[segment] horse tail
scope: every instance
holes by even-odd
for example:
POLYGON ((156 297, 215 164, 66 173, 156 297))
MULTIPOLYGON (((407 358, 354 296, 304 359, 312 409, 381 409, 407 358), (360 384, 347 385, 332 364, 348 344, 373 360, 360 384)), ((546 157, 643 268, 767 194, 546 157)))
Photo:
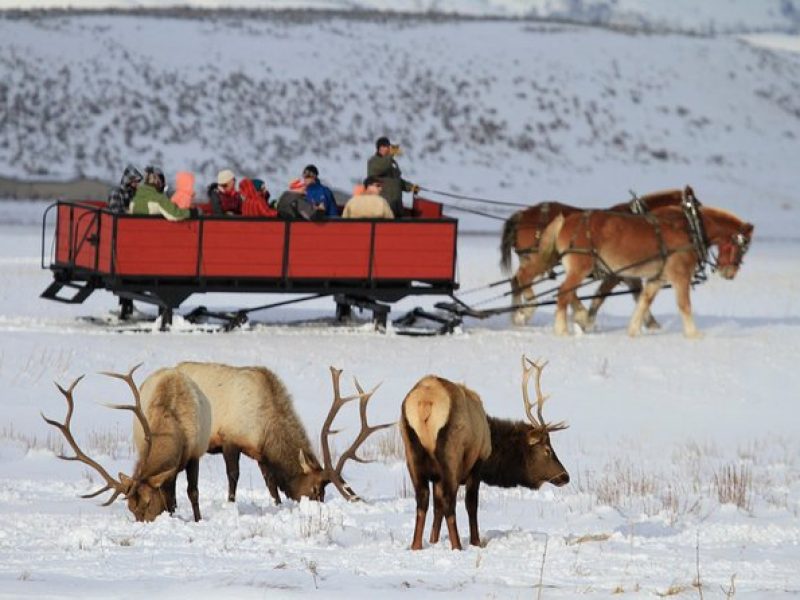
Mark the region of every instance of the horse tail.
POLYGON ((501 257, 500 265, 503 273, 508 274, 511 268, 511 249, 515 246, 516 240, 516 236, 518 225, 522 215, 522 211, 517 211, 508 218, 505 222, 503 228, 500 247, 501 257))
POLYGON ((558 214, 547 226, 542 233, 539 243, 538 253, 541 264, 543 267, 543 271, 554 266, 558 259, 558 251, 556 247, 556 240, 565 222, 565 218, 563 214, 558 214))

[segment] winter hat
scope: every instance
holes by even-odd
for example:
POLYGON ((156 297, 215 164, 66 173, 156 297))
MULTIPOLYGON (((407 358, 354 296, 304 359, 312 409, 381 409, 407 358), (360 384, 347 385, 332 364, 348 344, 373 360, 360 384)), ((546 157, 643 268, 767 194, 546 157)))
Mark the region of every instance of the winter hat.
POLYGON ((266 185, 264 181, 260 179, 254 178, 252 181, 253 185, 257 191, 261 191, 266 188, 266 185))
POLYGON ((217 185, 223 185, 235 179, 234 173, 229 169, 225 169, 220 171, 219 172, 217 178, 217 185))
POLYGON ((190 172, 181 171, 176 174, 176 190, 171 199, 174 204, 181 208, 189 208, 195 195, 194 190, 195 176, 190 172))
POLYGON ((144 182, 147 184, 152 186, 158 190, 158 191, 163 193, 166 188, 166 178, 162 169, 152 165, 148 165, 145 169, 144 182))
POLYGON ((382 147, 387 147, 391 145, 389 138, 385 136, 381 136, 383 137, 378 138, 376 142, 376 150, 381 148, 382 147))
POLYGON ((303 176, 312 176, 316 178, 320 175, 317 167, 313 164, 309 164, 304 168, 303 172, 303 176))
POLYGON ((305 193, 305 182, 301 179, 292 179, 288 185, 289 191, 297 193, 305 193))
POLYGON ((121 178, 120 185, 124 187, 128 187, 134 182, 138 183, 143 180, 143 176, 141 172, 134 166, 132 164, 128 164, 125 169, 121 178))

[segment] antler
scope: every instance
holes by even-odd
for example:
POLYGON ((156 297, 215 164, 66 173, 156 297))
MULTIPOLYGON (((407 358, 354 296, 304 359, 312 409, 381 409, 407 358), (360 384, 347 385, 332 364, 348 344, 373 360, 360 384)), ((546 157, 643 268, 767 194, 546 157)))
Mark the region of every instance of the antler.
POLYGON ((366 410, 369 399, 379 386, 375 386, 370 392, 364 392, 358 381, 354 378, 354 385, 359 393, 342 398, 340 391, 340 378, 342 371, 331 366, 334 399, 321 431, 321 446, 325 470, 338 490, 347 500, 354 501, 362 500, 343 479, 342 472, 345 462, 349 459, 362 463, 372 462, 360 458, 356 453, 363 442, 371 435, 380 430, 394 425, 394 423, 389 423, 373 426, 368 425, 366 410), (333 467, 329 442, 329 435, 335 435, 339 430, 331 431, 331 427, 341 407, 354 399, 360 399, 359 409, 361 428, 359 433, 354 442, 340 455, 335 468, 333 467))
POLYGON ((146 464, 152 444, 152 434, 146 417, 142 409, 139 389, 133 380, 133 373, 144 363, 139 363, 130 370, 127 375, 113 372, 101 372, 107 376, 119 379, 127 383, 134 397, 135 404, 131 405, 121 404, 112 404, 106 405, 112 408, 122 410, 128 410, 134 413, 141 425, 144 433, 145 443, 145 449, 140 458, 140 464, 146 464))
POLYGON ((529 359, 523 355, 522 360, 523 373, 522 386, 523 399, 526 415, 535 428, 550 431, 564 430, 569 426, 562 422, 552 424, 546 423, 542 413, 544 402, 550 397, 542 393, 540 380, 543 369, 547 366, 547 362, 540 364, 529 359), (530 377, 534 371, 536 374, 535 387, 537 398, 537 411, 538 421, 532 412, 532 404, 529 398, 528 389, 530 377))
POLYGON ((75 456, 59 455, 60 459, 71 461, 79 461, 92 467, 105 479, 106 485, 93 493, 82 495, 83 498, 92 498, 102 493, 113 489, 114 493, 102 506, 108 506, 121 494, 125 491, 123 484, 111 476, 101 465, 84 453, 78 445, 71 432, 71 420, 74 409, 73 390, 84 377, 83 375, 74 380, 67 390, 57 383, 55 385, 64 396, 67 402, 68 408, 64 423, 49 419, 40 413, 45 422, 56 428, 60 431, 75 453, 75 456))

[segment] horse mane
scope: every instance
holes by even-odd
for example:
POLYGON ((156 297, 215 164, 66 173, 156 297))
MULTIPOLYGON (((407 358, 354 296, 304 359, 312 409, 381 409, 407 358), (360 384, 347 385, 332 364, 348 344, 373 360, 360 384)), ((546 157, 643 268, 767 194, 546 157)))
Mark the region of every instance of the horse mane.
POLYGON ((725 209, 711 206, 703 205, 701 211, 710 217, 719 220, 733 221, 737 226, 745 223, 742 219, 730 211, 725 209))
POLYGON ((640 196, 640 199, 651 199, 666 196, 678 195, 682 195, 683 190, 676 188, 670 188, 672 189, 667 189, 649 193, 644 195, 640 196))

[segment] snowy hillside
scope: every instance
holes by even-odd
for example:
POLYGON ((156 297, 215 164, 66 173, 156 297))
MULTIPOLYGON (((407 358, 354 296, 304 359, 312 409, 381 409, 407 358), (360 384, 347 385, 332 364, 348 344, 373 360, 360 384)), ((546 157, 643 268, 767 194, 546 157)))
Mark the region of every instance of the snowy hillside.
POLYGON ((328 183, 345 190, 365 175, 365 164, 377 136, 387 134, 406 149, 400 163, 407 177, 429 188, 524 202, 558 198, 590 206, 625 200, 631 188, 639 193, 692 183, 702 200, 752 213, 767 204, 780 223, 800 224, 795 163, 800 127, 800 56, 728 37, 633 34, 600 29, 519 21, 472 21, 361 14, 353 18, 292 12, 260 15, 213 13, 188 18, 121 15, 16 15, 0 19, 0 174, 28 179, 59 179, 85 175, 116 180, 124 163, 160 163, 169 173, 189 168, 209 182, 220 167, 262 176, 278 191, 310 161, 317 164, 328 183))
MULTIPOLYGON (((671 0, 396 0, 389 2, 383 0, 236 0, 232 2, 224 0, 171 0, 167 6, 206 9, 228 9, 232 7, 252 9, 287 9, 334 10, 354 13, 366 10, 423 14, 455 14, 477 16, 519 17, 557 19, 596 24, 654 29, 668 29, 705 33, 736 32, 770 30, 797 30, 800 20, 800 7, 795 0, 671 0)), ((116 9, 158 8, 166 4, 160 0, 0 0, 0 9, 41 9, 45 8, 116 9)))

